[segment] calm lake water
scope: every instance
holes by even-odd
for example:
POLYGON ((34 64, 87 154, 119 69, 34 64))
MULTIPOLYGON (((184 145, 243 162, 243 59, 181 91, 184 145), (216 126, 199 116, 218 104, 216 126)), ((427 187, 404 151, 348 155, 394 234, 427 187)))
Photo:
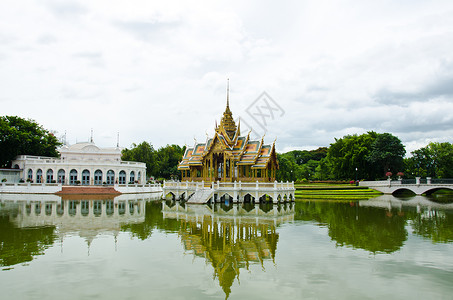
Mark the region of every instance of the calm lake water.
POLYGON ((299 201, 291 205, 218 205, 186 206, 154 199, 149 195, 124 195, 111 199, 106 198, 88 199, 33 195, 28 196, 0 195, 0 283, 1 299, 269 299, 453 299, 453 204, 438 204, 420 196, 401 200, 391 196, 382 196, 371 200, 344 202, 322 201, 299 201))

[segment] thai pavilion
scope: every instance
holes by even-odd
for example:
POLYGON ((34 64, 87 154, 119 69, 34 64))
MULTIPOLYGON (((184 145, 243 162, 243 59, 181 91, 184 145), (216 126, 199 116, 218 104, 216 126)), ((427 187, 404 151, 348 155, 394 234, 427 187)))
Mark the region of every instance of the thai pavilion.
POLYGON ((275 142, 271 145, 265 145, 263 142, 264 137, 259 141, 250 140, 250 132, 245 136, 241 136, 240 129, 240 121, 236 124, 229 106, 229 97, 227 92, 227 105, 219 126, 216 125, 214 137, 210 138, 208 137, 205 143, 197 143, 191 148, 187 148, 181 161, 178 168, 182 173, 182 181, 227 182, 232 182, 236 181, 247 182, 272 182, 275 180, 278 163, 275 148, 275 142))

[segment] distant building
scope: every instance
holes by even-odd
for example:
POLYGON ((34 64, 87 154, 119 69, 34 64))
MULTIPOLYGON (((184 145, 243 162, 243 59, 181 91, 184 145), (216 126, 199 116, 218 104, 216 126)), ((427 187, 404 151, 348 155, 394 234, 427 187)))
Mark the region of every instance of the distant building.
POLYGON ((13 169, 20 169, 20 178, 26 181, 30 181, 36 183, 61 183, 64 185, 74 185, 78 184, 87 185, 101 185, 105 184, 110 185, 117 184, 140 183, 138 184, 146 183, 146 163, 123 161, 121 159, 121 150, 119 147, 113 148, 100 148, 92 142, 85 142, 59 148, 61 158, 24 155, 18 156, 12 163, 13 169))

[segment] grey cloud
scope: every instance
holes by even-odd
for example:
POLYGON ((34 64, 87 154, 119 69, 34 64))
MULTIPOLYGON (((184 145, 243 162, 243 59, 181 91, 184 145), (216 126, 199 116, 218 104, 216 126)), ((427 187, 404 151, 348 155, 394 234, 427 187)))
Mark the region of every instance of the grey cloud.
POLYGON ((429 132, 438 131, 449 130, 453 128, 453 118, 442 118, 442 116, 433 115, 426 118, 422 116, 413 116, 401 122, 393 121, 390 126, 385 126, 384 129, 397 131, 402 133, 419 132, 429 132))
POLYGON ((150 21, 144 21, 124 22, 120 21, 113 23, 119 28, 133 34, 139 38, 146 41, 150 41, 159 38, 166 38, 170 31, 180 26, 182 24, 179 22, 161 22, 152 20, 150 21))
POLYGON ((55 16, 63 18, 71 17, 75 17, 86 14, 88 11, 88 9, 80 4, 76 2, 64 1, 53 1, 49 3, 48 7, 49 9, 55 16))
POLYGON ((103 93, 101 90, 87 91, 83 91, 79 88, 68 87, 64 87, 60 89, 61 100, 65 100, 64 99, 77 101, 80 100, 96 100, 101 102, 105 102, 101 99, 103 99, 103 93))
POLYGON ((420 86, 418 90, 409 92, 402 90, 396 91, 391 89, 385 88, 380 89, 372 98, 381 104, 395 104, 405 106, 412 102, 422 102, 439 97, 453 97, 453 72, 451 71, 453 68, 453 62, 442 62, 440 64, 440 69, 432 80, 426 82, 425 86, 420 86))
POLYGON ((37 40, 38 43, 43 45, 47 45, 52 44, 58 41, 58 39, 54 36, 50 34, 43 34, 45 35, 41 35, 37 40))
POLYGON ((327 92, 331 90, 330 88, 324 86, 318 85, 309 85, 306 89, 307 92, 327 92))
POLYGON ((79 52, 81 53, 77 53, 73 54, 73 57, 84 60, 85 61, 91 66, 98 67, 105 67, 105 65, 103 59, 102 53, 96 52, 79 52))
POLYGON ((422 93, 412 93, 396 91, 391 90, 386 88, 382 88, 374 95, 372 97, 377 103, 385 105, 391 104, 395 105, 406 106, 412 102, 419 101, 423 101, 422 93))
POLYGON ((449 76, 451 77, 444 78, 438 81, 425 89, 425 93, 424 94, 430 97, 443 96, 453 96, 453 76, 449 76))
POLYGON ((443 78, 434 83, 433 83, 422 88, 417 92, 409 92, 393 91, 389 89, 384 88, 380 90, 374 95, 372 97, 377 103, 384 104, 391 104, 403 106, 407 106, 413 102, 422 102, 427 101, 434 98, 442 96, 448 96, 453 97, 453 76, 444 78, 443 78))
POLYGON ((4 46, 8 44, 10 44, 17 40, 17 38, 9 35, 7 35, 0 33, 0 44, 4 46))

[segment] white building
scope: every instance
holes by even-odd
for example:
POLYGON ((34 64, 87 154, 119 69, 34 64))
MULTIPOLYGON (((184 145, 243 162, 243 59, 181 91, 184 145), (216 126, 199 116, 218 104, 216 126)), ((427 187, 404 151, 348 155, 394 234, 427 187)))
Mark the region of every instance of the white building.
POLYGON ((25 181, 29 181, 37 183, 61 183, 64 185, 73 185, 77 184, 88 185, 106 185, 135 183, 142 184, 146 183, 146 163, 137 162, 121 161, 121 150, 119 147, 113 148, 99 148, 92 142, 76 143, 70 146, 64 146, 59 150, 61 158, 22 155, 17 157, 12 163, 13 168, 21 170, 20 177, 25 181))

